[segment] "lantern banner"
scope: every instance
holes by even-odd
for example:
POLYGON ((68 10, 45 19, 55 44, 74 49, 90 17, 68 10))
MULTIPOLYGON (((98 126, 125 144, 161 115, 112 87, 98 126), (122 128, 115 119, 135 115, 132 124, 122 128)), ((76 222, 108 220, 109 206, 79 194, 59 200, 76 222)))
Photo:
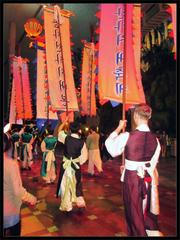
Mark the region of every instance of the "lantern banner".
POLYGON ((16 122, 16 110, 15 95, 15 89, 14 78, 12 81, 12 86, 11 97, 10 108, 9 119, 9 123, 11 123, 15 124, 16 122))
POLYGON ((14 84, 15 94, 16 114, 16 120, 21 119, 31 119, 32 117, 32 109, 30 91, 29 74, 28 70, 27 59, 24 59, 20 57, 16 57, 14 56, 12 62, 13 60, 13 72, 14 84))
POLYGON ((27 62, 23 62, 22 65, 22 75, 23 91, 23 96, 24 112, 24 119, 31 119, 32 117, 32 110, 31 99, 30 84, 28 68, 27 62))
POLYGON ((94 43, 89 43, 85 42, 84 45, 83 53, 82 72, 81 92, 81 115, 87 115, 91 116, 96 115, 96 109, 95 90, 95 70, 94 53, 94 43))
POLYGON ((22 93, 21 84, 21 80, 18 64, 17 60, 14 60, 13 58, 13 74, 14 82, 15 96, 16 112, 16 119, 20 119, 23 118, 23 104, 22 93))
MULTIPOLYGON (((98 79, 99 83, 99 93, 100 99, 107 99, 123 103, 123 77, 127 78, 126 79, 126 104, 136 104, 144 102, 143 95, 141 98, 141 94, 139 90, 140 86, 138 76, 136 72, 135 56, 140 49, 134 49, 133 44, 133 13, 134 4, 126 4, 126 9, 124 4, 101 4, 100 30, 99 45, 99 75, 98 79), (124 38, 126 41, 126 55, 124 61, 124 38), (126 66, 126 76, 124 76, 124 69, 126 66), (126 36, 124 36, 124 30, 126 27, 126 36)), ((137 30, 140 31, 139 25, 137 30)))
POLYGON ((78 110, 78 106, 73 75, 72 64, 71 60, 70 31, 70 26, 69 19, 70 15, 68 11, 62 10, 57 6, 55 6, 52 8, 44 7, 44 18, 45 40, 46 46, 47 68, 48 76, 49 92, 52 108, 53 109, 66 111, 67 109, 71 111, 71 110, 76 111, 78 110))
POLYGON ((170 5, 171 9, 172 21, 173 34, 174 44, 174 49, 173 49, 176 55, 176 26, 177 22, 176 17, 176 3, 172 4, 167 4, 170 5))
POLYGON ((38 49, 37 50, 37 81, 36 106, 37 115, 36 117, 40 119, 48 119, 46 118, 53 119, 58 119, 57 114, 58 113, 54 113, 51 111, 49 111, 47 95, 47 92, 45 86, 45 60, 43 57, 45 53, 44 53, 45 51, 38 49), (50 112, 47 112, 48 111, 50 112))
POLYGON ((133 28, 133 35, 132 33, 133 39, 133 47, 135 66, 135 71, 137 83, 139 94, 140 99, 140 103, 144 103, 146 102, 144 92, 142 83, 141 68, 141 4, 134 4, 133 7, 133 22, 132 20, 133 28))

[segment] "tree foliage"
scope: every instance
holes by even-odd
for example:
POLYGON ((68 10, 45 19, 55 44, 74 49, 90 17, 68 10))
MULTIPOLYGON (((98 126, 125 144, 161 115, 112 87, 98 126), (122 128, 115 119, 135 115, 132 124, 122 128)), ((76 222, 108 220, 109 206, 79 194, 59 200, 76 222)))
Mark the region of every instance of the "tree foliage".
POLYGON ((171 41, 167 39, 160 46, 154 45, 150 50, 144 49, 142 53, 142 60, 145 64, 148 62, 149 67, 147 71, 143 72, 142 70, 142 81, 145 93, 147 103, 149 103, 153 110, 153 114, 151 123, 154 130, 165 130, 170 136, 175 136, 176 132, 176 71, 176 62, 174 59, 174 55, 172 52, 172 46, 171 41))

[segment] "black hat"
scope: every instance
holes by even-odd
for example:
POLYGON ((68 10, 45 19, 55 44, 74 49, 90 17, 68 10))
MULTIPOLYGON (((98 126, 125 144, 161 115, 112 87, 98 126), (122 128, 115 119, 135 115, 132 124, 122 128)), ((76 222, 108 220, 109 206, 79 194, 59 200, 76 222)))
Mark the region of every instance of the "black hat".
POLYGON ((70 129, 72 133, 78 133, 79 130, 81 126, 79 122, 74 122, 70 123, 70 129))

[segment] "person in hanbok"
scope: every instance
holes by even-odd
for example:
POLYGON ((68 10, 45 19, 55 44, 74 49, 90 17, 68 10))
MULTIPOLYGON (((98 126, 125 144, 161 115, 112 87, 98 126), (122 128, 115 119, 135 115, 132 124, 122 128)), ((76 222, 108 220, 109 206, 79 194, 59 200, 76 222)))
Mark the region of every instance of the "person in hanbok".
POLYGON ((77 122, 70 123, 70 128, 69 135, 62 130, 66 124, 67 120, 64 123, 60 125, 58 132, 59 132, 58 137, 58 141, 64 144, 64 153, 63 160, 60 167, 60 173, 57 188, 56 196, 61 197, 60 210, 68 213, 72 211, 74 205, 81 209, 85 209, 86 205, 83 195, 82 183, 81 176, 81 165, 87 161, 87 150, 85 142, 81 138, 79 133, 80 127, 79 123, 77 122))
POLYGON ((57 137, 54 137, 53 135, 53 131, 51 130, 49 130, 48 134, 44 139, 41 144, 41 149, 43 153, 43 156, 41 168, 41 174, 42 178, 46 181, 47 184, 54 183, 54 182, 56 178, 56 161, 54 151, 55 153, 55 149, 57 142, 57 137))
POLYGON ((96 167, 100 175, 102 175, 103 170, 102 169, 102 162, 100 154, 99 144, 99 140, 100 136, 99 135, 96 131, 96 126, 92 126, 90 130, 90 133, 86 140, 86 144, 88 151, 88 174, 91 176, 95 175, 94 174, 94 167, 96 167))
POLYGON ((34 140, 33 137, 33 135, 31 133, 31 128, 28 126, 26 126, 24 130, 24 133, 21 134, 21 143, 22 141, 21 150, 21 156, 22 166, 21 170, 31 170, 31 166, 33 162, 32 148, 32 144, 34 140))
POLYGON ((137 126, 135 130, 128 132, 120 133, 126 125, 126 120, 120 120, 119 125, 110 135, 105 142, 108 151, 114 158, 124 152, 125 158, 125 165, 121 176, 121 180, 123 183, 123 198, 125 211, 125 215, 128 229, 128 236, 162 236, 162 234, 159 230, 158 221, 159 209, 158 186, 158 174, 156 166, 157 165, 161 149, 160 144, 156 136, 149 130, 148 121, 151 118, 152 110, 147 104, 140 104, 135 107, 134 114, 134 120, 137 126))

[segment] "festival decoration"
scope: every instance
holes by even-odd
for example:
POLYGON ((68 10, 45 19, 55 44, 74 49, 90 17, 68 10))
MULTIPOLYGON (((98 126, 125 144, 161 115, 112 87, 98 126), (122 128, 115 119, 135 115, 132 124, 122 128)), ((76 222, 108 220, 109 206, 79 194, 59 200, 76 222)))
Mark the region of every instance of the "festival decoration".
MULTIPOLYGON (((134 4, 133 7, 133 13, 132 22, 133 34, 132 38, 133 44, 134 60, 135 64, 135 69, 136 81, 139 94, 140 98, 140 102, 145 103, 145 97, 142 83, 141 68, 141 48, 142 50, 141 41, 142 37, 141 36, 141 4, 134 4)), ((127 111, 128 109, 131 105, 127 105, 126 108, 127 111)))
POLYGON ((13 77, 12 84, 12 88, 11 92, 10 105, 9 121, 11 123, 15 124, 17 119, 16 118, 16 105, 15 90, 15 86, 14 79, 13 77))
POLYGON ((55 111, 54 113, 48 101, 47 96, 49 95, 48 90, 47 68, 46 63, 46 58, 44 58, 45 54, 45 50, 37 49, 37 88, 36 107, 37 115, 35 116, 39 119, 58 119, 57 114, 55 111))
POLYGON ((177 12, 176 7, 176 3, 173 4, 167 4, 169 5, 171 9, 172 23, 173 36, 174 42, 174 46, 173 51, 175 54, 174 56, 176 60, 176 23, 177 25, 176 16, 177 12))
MULTIPOLYGON (((28 60, 21 57, 16 57, 15 55, 12 59, 13 71, 13 81, 12 89, 15 93, 15 97, 13 93, 12 94, 12 101, 14 98, 16 106, 15 107, 16 111, 16 115, 15 120, 22 119, 31 119, 32 117, 32 108, 31 101, 30 88, 29 77, 28 66, 27 64, 28 60)), ((11 115, 10 117, 14 118, 13 115, 12 103, 10 111, 11 115)))
POLYGON ((100 32, 99 45, 99 66, 98 64, 99 91, 100 99, 107 99, 119 102, 123 102, 123 91, 126 91, 126 104, 135 104, 145 102, 144 95, 142 97, 139 88, 141 87, 138 81, 142 81, 137 79, 138 74, 137 74, 136 70, 138 63, 136 67, 135 60, 136 62, 135 55, 139 51, 140 53, 140 48, 135 50, 133 46, 133 24, 132 26, 134 12, 133 11, 134 6, 133 4, 101 4, 100 32), (126 39, 126 49, 124 50, 124 44, 124 39, 126 39), (126 83, 126 87, 122 84, 125 77, 126 83), (124 51, 126 52, 125 59, 124 58, 124 51), (124 74, 124 70, 126 67, 126 74, 124 74), (125 5, 127 10, 125 12, 125 5), (124 33, 125 27, 126 31, 124 33))
POLYGON ((26 32, 28 37, 33 38, 35 38, 40 35, 43 29, 42 26, 38 20, 34 18, 30 18, 30 20, 29 18, 25 24, 24 23, 24 28, 26 32))
POLYGON ((62 10, 57 5, 52 8, 44 7, 44 22, 46 49, 47 65, 47 69, 49 89, 49 95, 51 100, 52 108, 58 111, 59 110, 68 112, 69 111, 78 111, 78 106, 73 76, 71 56, 70 32, 70 28, 69 17, 72 15, 70 11, 62 10), (56 59, 56 61, 53 60, 56 59))
POLYGON ((94 59, 95 52, 94 43, 89 43, 85 41, 84 40, 83 56, 82 67, 82 71, 81 90, 81 115, 87 115, 91 116, 96 115, 96 108, 95 89, 95 57, 94 59))

